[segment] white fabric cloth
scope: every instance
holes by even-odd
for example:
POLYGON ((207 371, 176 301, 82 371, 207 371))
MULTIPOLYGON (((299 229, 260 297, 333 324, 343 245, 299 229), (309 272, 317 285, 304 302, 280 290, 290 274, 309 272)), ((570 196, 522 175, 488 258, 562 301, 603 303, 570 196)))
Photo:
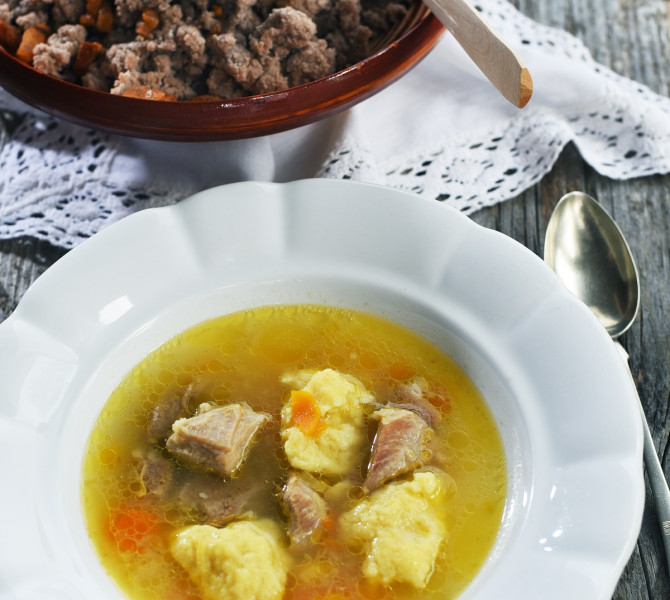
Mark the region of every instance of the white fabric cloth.
POLYGON ((504 101, 448 33, 414 70, 382 92, 347 111, 319 123, 272 136, 241 141, 192 144, 158 142, 125 138, 89 130, 47 116, 17 101, 0 89, 0 109, 15 120, 8 140, 0 152, 0 239, 29 235, 68 249, 114 221, 142 208, 170 204, 210 186, 242 180, 284 181, 313 176, 361 180, 408 190, 449 204, 467 213, 513 197, 537 182, 549 171, 565 144, 574 140, 584 159, 602 174, 616 179, 670 172, 670 100, 596 63, 580 41, 567 33, 532 22, 505 0, 478 0, 483 15, 522 56, 534 78, 534 97, 522 111, 504 101))

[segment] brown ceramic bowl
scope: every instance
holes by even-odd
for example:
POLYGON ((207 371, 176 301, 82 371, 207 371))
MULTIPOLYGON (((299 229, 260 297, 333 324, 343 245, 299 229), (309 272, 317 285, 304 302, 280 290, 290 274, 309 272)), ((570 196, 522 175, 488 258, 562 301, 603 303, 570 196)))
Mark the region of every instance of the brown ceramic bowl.
POLYGON ((162 102, 124 97, 93 90, 46 75, 18 60, 0 47, 0 85, 12 95, 50 114, 81 125, 117 134, 149 139, 177 141, 208 141, 246 138, 279 132, 314 122, 346 109, 380 91, 411 69, 432 49, 444 31, 443 27, 421 2, 417 1, 392 37, 392 41, 374 54, 350 67, 310 83, 271 93, 235 99, 197 102, 162 102))

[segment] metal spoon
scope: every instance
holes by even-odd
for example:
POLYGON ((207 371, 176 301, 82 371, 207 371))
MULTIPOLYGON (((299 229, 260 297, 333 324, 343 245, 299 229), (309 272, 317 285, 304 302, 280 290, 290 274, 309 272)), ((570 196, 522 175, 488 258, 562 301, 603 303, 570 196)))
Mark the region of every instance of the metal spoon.
MULTIPOLYGON (((591 309, 608 331, 626 361, 629 356, 616 339, 629 328, 637 316, 640 298, 639 275, 628 245, 621 231, 609 215, 592 197, 580 192, 572 192, 561 198, 551 217, 546 231, 544 259, 568 289, 591 309)), ((670 572, 670 490, 656 452, 643 410, 640 404, 644 435, 644 460, 660 524, 668 568, 670 572)))

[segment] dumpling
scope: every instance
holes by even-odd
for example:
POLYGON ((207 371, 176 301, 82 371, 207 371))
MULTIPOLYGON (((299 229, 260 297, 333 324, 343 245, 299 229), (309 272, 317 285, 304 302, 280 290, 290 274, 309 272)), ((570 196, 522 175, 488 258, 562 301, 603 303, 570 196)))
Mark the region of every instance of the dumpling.
POLYGON ((220 529, 209 525, 195 525, 187 527, 177 534, 171 546, 171 552, 176 561, 188 572, 191 579, 200 589, 207 600, 279 600, 283 597, 287 576, 288 560, 286 551, 281 541, 281 533, 277 525, 269 520, 234 522, 220 529))
POLYGON ((444 485, 456 485, 447 475, 443 479, 431 471, 416 472, 411 480, 391 483, 363 498, 354 508, 342 515, 340 519, 340 528, 347 544, 361 548, 365 557, 362 566, 363 575, 370 580, 387 585, 395 581, 408 583, 418 589, 424 588, 433 572, 440 546, 447 537, 446 527, 438 510, 441 495, 445 493, 444 485))
POLYGON ((332 369, 318 371, 303 371, 283 376, 282 382, 293 387, 295 391, 307 393, 312 402, 309 427, 299 420, 294 401, 289 401, 282 410, 282 436, 285 452, 291 465, 295 468, 326 475, 343 475, 362 460, 363 443, 367 441, 366 435, 365 418, 372 408, 374 396, 355 378, 332 369))

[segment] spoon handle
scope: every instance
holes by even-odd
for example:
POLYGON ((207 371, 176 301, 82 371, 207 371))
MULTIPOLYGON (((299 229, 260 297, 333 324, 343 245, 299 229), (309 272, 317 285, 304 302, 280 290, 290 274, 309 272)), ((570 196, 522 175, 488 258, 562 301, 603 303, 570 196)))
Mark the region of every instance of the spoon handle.
POLYGON ((508 101, 522 109, 531 98, 533 90, 533 82, 529 71, 518 56, 470 3, 466 0, 424 0, 424 2, 452 35, 483 73, 508 101))
POLYGON ((656 507, 657 516, 661 525, 662 535, 669 572, 670 572, 670 494, 663 470, 657 455, 647 422, 643 413, 644 443, 644 459, 648 477, 656 507))
MULTIPOLYGON (((670 573, 670 490, 651 435, 641 402, 639 403, 644 437, 644 461, 656 509, 657 516, 660 524, 667 565, 670 573)), ((627 362, 628 358, 627 352, 619 343, 615 342, 618 350, 627 362)))

